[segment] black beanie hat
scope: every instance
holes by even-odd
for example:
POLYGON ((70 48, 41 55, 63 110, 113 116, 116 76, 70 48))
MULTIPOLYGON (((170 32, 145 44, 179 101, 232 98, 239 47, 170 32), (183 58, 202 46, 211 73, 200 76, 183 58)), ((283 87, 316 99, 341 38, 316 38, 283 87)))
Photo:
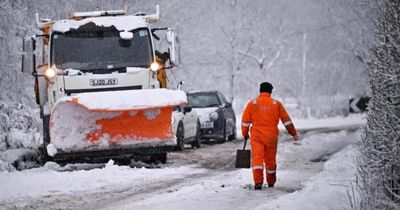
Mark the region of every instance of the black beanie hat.
POLYGON ((268 82, 264 82, 260 84, 260 92, 263 92, 272 93, 273 85, 268 82))

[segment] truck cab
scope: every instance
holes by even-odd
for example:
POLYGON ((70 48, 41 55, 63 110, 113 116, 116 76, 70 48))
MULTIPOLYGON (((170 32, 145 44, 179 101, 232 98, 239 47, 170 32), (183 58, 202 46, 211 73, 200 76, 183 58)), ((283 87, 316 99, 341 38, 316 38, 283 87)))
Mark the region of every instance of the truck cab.
MULTIPOLYGON (((88 149, 92 152, 93 147, 98 147, 103 151, 114 152, 115 148, 122 149, 141 149, 149 147, 156 148, 155 139, 162 140, 167 140, 176 144, 176 139, 172 139, 169 131, 172 124, 164 119, 171 115, 173 106, 179 105, 185 102, 186 98, 180 97, 181 93, 171 91, 163 92, 165 97, 171 97, 170 101, 153 99, 162 92, 143 92, 133 90, 141 90, 160 89, 160 84, 165 84, 166 77, 159 77, 161 71, 176 66, 179 62, 175 57, 177 46, 175 30, 171 28, 151 28, 151 24, 160 20, 160 14, 158 4, 154 15, 129 15, 123 10, 115 10, 71 13, 68 19, 54 21, 38 19, 40 15, 36 14, 36 25, 43 33, 30 38, 24 45, 25 50, 30 48, 31 55, 23 57, 23 72, 31 68, 32 74, 35 78, 35 88, 36 100, 40 107, 44 130, 44 144, 46 155, 69 154, 76 152, 89 154, 88 149), (104 133, 105 124, 98 124, 103 120, 112 120, 117 123, 124 123, 115 119, 125 116, 126 111, 131 121, 141 113, 146 116, 149 124, 158 116, 163 116, 163 119, 155 119, 160 121, 163 126, 156 128, 148 127, 154 130, 164 130, 157 136, 139 136, 150 133, 129 128, 131 133, 121 130, 119 134, 115 129, 111 132, 104 133), (156 31, 164 31, 166 40, 169 46, 163 63, 156 57, 155 40, 161 40, 156 31), (66 106, 59 105, 66 102, 77 105, 77 111, 69 112, 76 115, 75 122, 65 122, 58 120, 67 116, 61 116, 66 106), (60 124, 85 124, 85 120, 92 122, 93 126, 75 128, 71 127, 56 130, 60 124), (73 143, 68 147, 60 142, 67 141, 74 142, 77 137, 71 133, 76 130, 85 134, 78 137, 79 142, 73 143), (87 118, 79 118, 78 108, 86 108, 87 118), (109 146, 100 148, 101 141, 106 141, 109 146), (154 142, 150 144, 142 144, 144 139, 154 142), (155 118, 147 113, 158 113, 155 118), (178 96, 174 102, 173 96, 178 96), (41 43, 36 43, 41 38, 41 43)), ((144 124, 141 116, 142 121, 132 124, 144 124)))

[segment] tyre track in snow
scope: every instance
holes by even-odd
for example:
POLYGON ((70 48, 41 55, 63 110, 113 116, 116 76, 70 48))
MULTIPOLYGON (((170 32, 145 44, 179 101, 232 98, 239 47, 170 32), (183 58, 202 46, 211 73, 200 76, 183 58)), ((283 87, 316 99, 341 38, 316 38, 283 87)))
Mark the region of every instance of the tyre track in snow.
MULTIPOLYGON (((199 173, 176 179, 171 179, 161 183, 144 183, 138 190, 128 186, 120 187, 110 186, 110 189, 103 188, 93 191, 79 191, 72 194, 54 194, 36 199, 6 202, 0 205, 1 208, 10 209, 97 209, 107 207, 119 206, 117 204, 134 203, 149 198, 156 195, 172 193, 180 189, 185 186, 190 186, 213 177, 221 176, 223 177, 225 173, 236 170, 234 167, 236 149, 242 148, 243 142, 241 139, 223 144, 204 144, 203 148, 194 150, 188 149, 182 152, 176 152, 169 154, 169 163, 165 166, 176 167, 193 164, 197 164, 199 168, 205 168, 210 170, 205 173, 199 173)), ((343 148, 345 146, 340 144, 324 151, 313 153, 314 155, 305 159, 301 155, 301 147, 298 147, 299 153, 294 149, 295 154, 280 162, 278 171, 291 170, 297 170, 303 174, 302 179, 292 180, 287 180, 286 186, 277 187, 274 193, 270 193, 269 197, 274 198, 301 189, 301 182, 322 170, 324 161, 328 160, 330 156, 343 148)), ((307 137, 327 132, 327 130, 323 129, 319 130, 306 131, 303 135, 307 137)), ((280 144, 290 144, 288 136, 280 136, 280 144)), ((252 187, 250 184, 243 184, 242 188, 250 191, 252 187)), ((347 132, 354 132, 355 129, 351 128, 347 132)), ((328 132, 338 132, 332 130, 328 132)), ((286 152, 282 151, 283 155, 286 152)))
MULTIPOLYGON (((199 179, 204 179, 207 177, 214 176, 220 172, 218 171, 208 171, 208 173, 202 173, 190 175, 182 178, 166 180, 165 182, 159 183, 144 183, 140 187, 135 189, 131 187, 121 187, 100 188, 96 191, 79 191, 74 194, 59 194, 56 192, 52 195, 43 196, 37 199, 31 198, 27 200, 22 200, 6 202, 0 205, 0 209, 84 209, 97 209, 105 206, 110 203, 121 201, 127 199, 131 200, 136 199, 140 200, 145 198, 149 195, 166 193, 174 191, 199 179)), ((198 167, 203 169, 203 166, 208 166, 204 168, 216 169, 218 166, 223 165, 223 170, 231 166, 233 162, 225 158, 219 158, 216 164, 211 157, 215 157, 215 153, 208 154, 208 149, 215 150, 220 150, 213 147, 223 147, 226 153, 230 153, 228 144, 215 145, 211 144, 206 144, 203 148, 195 150, 188 149, 182 152, 176 152, 169 154, 169 160, 167 164, 161 167, 177 167, 185 165, 189 165, 199 163, 197 158, 192 158, 192 154, 202 150, 199 154, 201 161, 198 167), (213 162, 208 165, 207 161, 213 162)))
POLYGON ((125 187, 117 189, 99 189, 99 192, 77 192, 77 195, 63 194, 43 197, 40 199, 27 202, 22 201, 18 206, 14 205, 5 205, 11 209, 15 208, 32 209, 99 209, 111 203, 116 203, 128 199, 131 201, 145 199, 152 195, 172 192, 178 189, 196 182, 200 179, 205 179, 209 177, 215 176, 226 170, 234 170, 234 157, 236 150, 232 153, 232 145, 241 144, 242 141, 237 140, 232 142, 227 142, 224 144, 216 144, 212 142, 204 144, 202 148, 194 150, 188 148, 181 152, 174 152, 169 154, 167 166, 177 167, 185 165, 198 164, 198 168, 207 168, 216 171, 209 171, 205 173, 196 174, 177 179, 168 180, 162 183, 145 183, 138 189, 134 189, 130 187, 125 187))
POLYGON ((116 202, 127 199, 142 199, 149 195, 165 191, 171 188, 171 190, 184 182, 187 182, 204 176, 204 174, 196 174, 182 178, 169 180, 165 182, 156 184, 152 183, 146 183, 139 188, 134 188, 127 186, 121 188, 109 190, 102 188, 95 192, 81 191, 73 195, 69 194, 65 194, 46 196, 39 199, 21 203, 17 205, 12 204, 4 206, 7 209, 99 209, 107 205, 107 204, 116 202))
MULTIPOLYGON (((216 200, 214 204, 208 206, 217 206, 213 209, 238 209, 245 202, 247 206, 256 206, 260 201, 260 194, 252 195, 256 193, 252 188, 252 184, 240 184, 240 186, 234 186, 225 180, 229 180, 234 172, 234 159, 236 148, 241 148, 243 143, 241 139, 221 145, 214 145, 207 153, 203 150, 207 148, 181 153, 174 153, 172 156, 172 161, 176 161, 175 164, 190 164, 196 161, 201 167, 205 167, 211 169, 213 173, 198 177, 196 180, 186 180, 173 188, 182 190, 184 186, 189 186, 200 185, 206 189, 219 191, 217 184, 211 183, 215 186, 210 188, 209 180, 218 180, 217 183, 221 183, 220 189, 229 189, 236 190, 242 188, 237 195, 218 193, 211 197, 216 200), (212 164, 206 164, 211 162, 210 158, 216 162, 212 164), (221 202, 227 206, 219 206, 221 202)), ((280 145, 281 152, 278 156, 278 178, 277 187, 272 189, 264 189, 267 193, 261 191, 261 197, 264 202, 271 201, 277 198, 294 192, 303 188, 302 183, 322 170, 325 162, 334 154, 355 141, 350 141, 346 138, 325 142, 331 136, 328 133, 319 143, 320 137, 312 137, 327 133, 324 129, 309 134, 303 133, 307 138, 314 138, 315 144, 319 144, 319 146, 309 145, 294 145, 286 139, 280 145), (280 181, 279 174, 287 174, 284 179, 280 181)), ((112 203, 108 203, 103 209, 142 209, 150 207, 153 209, 162 209, 170 204, 169 208, 175 208, 179 209, 184 207, 190 205, 195 209, 202 209, 205 203, 212 203, 207 196, 192 199, 190 196, 182 198, 178 198, 180 193, 176 189, 176 193, 165 189, 160 189, 157 193, 146 195, 142 194, 138 197, 129 198, 112 203), (161 199, 166 196, 168 201, 161 199), (183 204, 177 206, 178 202, 183 204), (164 201, 158 201, 158 198, 164 201)), ((341 131, 344 136, 355 134, 355 129, 351 128, 347 131, 341 131)), ((251 173, 249 170, 245 173, 251 173)))

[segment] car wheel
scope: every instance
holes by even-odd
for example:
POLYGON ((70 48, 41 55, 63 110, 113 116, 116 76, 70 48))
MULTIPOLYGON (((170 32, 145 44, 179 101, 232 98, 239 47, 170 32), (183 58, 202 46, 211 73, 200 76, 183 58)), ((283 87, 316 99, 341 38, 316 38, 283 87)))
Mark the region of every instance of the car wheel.
POLYGON ((221 137, 218 141, 218 143, 222 143, 221 144, 226 142, 227 138, 226 127, 226 120, 224 123, 223 130, 223 134, 222 139, 221 137))
POLYGON ((177 139, 177 143, 176 150, 179 151, 183 151, 184 149, 184 128, 182 122, 180 122, 178 126, 177 132, 176 135, 177 139))
POLYGON ((200 127, 200 123, 198 120, 197 124, 196 133, 195 139, 192 143, 192 148, 201 148, 201 138, 200 127))
POLYGON ((236 139, 236 133, 237 135, 236 131, 236 127, 233 127, 232 132, 232 133, 228 138, 229 141, 231 141, 235 139, 236 139))

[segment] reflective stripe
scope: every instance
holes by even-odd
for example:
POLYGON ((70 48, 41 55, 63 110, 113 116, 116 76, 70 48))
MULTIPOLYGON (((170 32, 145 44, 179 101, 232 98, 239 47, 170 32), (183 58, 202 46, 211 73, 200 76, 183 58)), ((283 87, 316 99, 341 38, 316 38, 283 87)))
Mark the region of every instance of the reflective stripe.
POLYGON ((257 103, 257 99, 254 99, 253 102, 254 105, 258 104, 257 103))
POLYGON ((276 173, 276 170, 267 170, 265 171, 269 174, 273 174, 276 173))
POLYGON ((292 124, 292 121, 288 120, 290 121, 287 121, 283 123, 285 125, 283 126, 288 126, 288 125, 292 124))
POLYGON ((242 124, 241 125, 245 127, 249 127, 251 124, 252 123, 248 123, 242 122, 242 124))
POLYGON ((254 170, 261 169, 262 170, 263 169, 263 165, 255 165, 257 166, 253 166, 252 169, 254 170))
POLYGON ((276 100, 273 100, 273 103, 274 105, 278 103, 277 102, 276 100))

